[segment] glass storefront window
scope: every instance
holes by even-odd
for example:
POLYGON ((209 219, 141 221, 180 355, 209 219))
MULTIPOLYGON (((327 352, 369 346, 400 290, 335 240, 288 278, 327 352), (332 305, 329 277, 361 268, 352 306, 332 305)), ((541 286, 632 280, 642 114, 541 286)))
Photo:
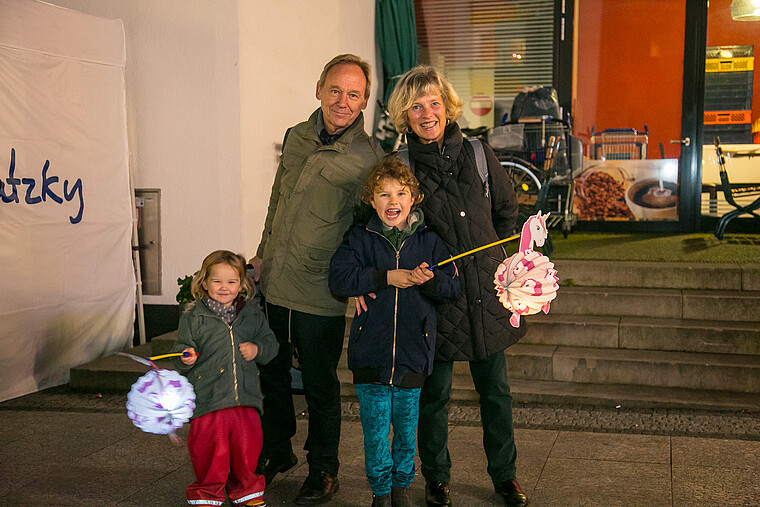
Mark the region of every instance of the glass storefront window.
POLYGON ((507 2, 500 0, 416 0, 415 7, 420 63, 431 64, 446 75, 465 104, 460 124, 471 128, 481 126, 492 127, 500 125, 508 119, 515 96, 525 88, 552 85, 553 60, 554 0, 514 0, 507 2))
POLYGON ((580 221, 678 221, 679 146, 669 142, 681 136, 681 117, 685 11, 683 2, 664 2, 657 0, 580 0, 577 4, 577 70, 573 109, 575 134, 583 139, 586 149, 582 172, 575 182, 575 211, 580 221))
MULTIPOLYGON (((724 155, 724 168, 732 185, 760 188, 760 80, 755 75, 756 55, 760 42, 760 17, 748 15, 736 10, 749 2, 733 2, 729 0, 710 0, 708 8, 707 43, 705 74, 702 182, 703 186, 702 215, 712 217, 721 217, 737 208, 726 200, 721 187, 720 169, 716 152, 716 140, 720 141, 719 146, 724 155)), ((733 197, 738 206, 748 206, 758 198, 758 193, 737 191, 733 197)))

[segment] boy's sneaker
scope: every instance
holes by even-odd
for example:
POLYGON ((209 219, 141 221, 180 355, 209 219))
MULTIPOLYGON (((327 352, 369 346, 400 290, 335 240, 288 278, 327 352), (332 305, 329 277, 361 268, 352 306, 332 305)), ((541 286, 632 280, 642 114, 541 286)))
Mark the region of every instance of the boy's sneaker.
POLYGON ((412 505, 408 495, 408 488, 404 487, 392 487, 391 495, 392 503, 392 507, 412 507, 412 505))

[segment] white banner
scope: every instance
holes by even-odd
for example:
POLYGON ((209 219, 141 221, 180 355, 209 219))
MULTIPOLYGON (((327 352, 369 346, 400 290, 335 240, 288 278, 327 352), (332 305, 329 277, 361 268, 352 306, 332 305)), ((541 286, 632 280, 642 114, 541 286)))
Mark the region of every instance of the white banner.
POLYGON ((129 181, 124 78, 125 51, 123 26, 120 20, 106 20, 32 0, 0 0, 0 401, 69 381, 69 368, 125 347, 132 341, 135 297, 135 283, 131 255, 132 216, 129 181))

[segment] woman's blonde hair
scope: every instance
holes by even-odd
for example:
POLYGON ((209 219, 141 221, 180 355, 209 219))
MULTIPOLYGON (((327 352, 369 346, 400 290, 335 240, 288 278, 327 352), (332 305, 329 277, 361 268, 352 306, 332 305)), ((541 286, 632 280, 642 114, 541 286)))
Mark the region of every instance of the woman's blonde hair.
POLYGON ((381 186, 383 180, 387 178, 395 179, 402 185, 408 188, 413 201, 413 206, 418 205, 423 199, 423 195, 420 190, 420 186, 417 179, 405 163, 400 159, 396 153, 392 153, 387 155, 374 165, 362 190, 362 201, 372 206, 375 190, 381 186))
POLYGON ((191 292, 196 301, 205 297, 209 297, 208 291, 203 287, 203 283, 209 278, 211 267, 218 264, 226 264, 232 268, 237 272, 240 279, 240 293, 247 300, 252 299, 255 295, 255 289, 249 280, 246 271, 246 262, 243 256, 225 250, 218 250, 211 253, 203 260, 201 269, 194 275, 191 284, 191 292))
POLYGON ((443 100, 446 112, 446 119, 454 123, 461 115, 461 107, 465 104, 458 96, 449 81, 439 72, 431 66, 425 65, 420 65, 406 72, 399 80, 395 87, 389 100, 388 107, 391 119, 398 132, 406 132, 409 127, 407 112, 416 100, 427 95, 440 94, 443 100))

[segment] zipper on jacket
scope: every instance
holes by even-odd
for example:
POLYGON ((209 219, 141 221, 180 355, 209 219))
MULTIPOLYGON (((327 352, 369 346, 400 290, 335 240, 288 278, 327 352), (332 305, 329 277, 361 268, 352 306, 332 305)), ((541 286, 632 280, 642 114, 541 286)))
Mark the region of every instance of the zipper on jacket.
POLYGON ((235 351, 234 336, 232 330, 232 325, 227 324, 231 341, 232 351, 232 357, 233 373, 234 385, 235 399, 236 405, 240 405, 238 393, 238 380, 236 368, 235 351))
MULTIPOLYGON (((395 358, 396 346, 397 324, 397 319, 398 299, 399 291, 398 287, 395 287, 394 315, 393 322, 393 330, 392 353, 392 364, 391 373, 389 381, 389 385, 392 385, 395 372, 395 358)), ((396 252, 396 269, 399 269, 400 250, 403 245, 403 241, 402 244, 396 252)))
MULTIPOLYGON (((392 360, 391 373, 389 381, 389 385, 393 385, 393 379, 395 372, 395 356, 396 348, 397 326, 398 300, 399 288, 394 286, 395 291, 394 302, 393 329, 392 352, 392 360)), ((396 269, 399 269, 400 251, 403 247, 407 239, 404 239, 398 249, 396 249, 391 240, 381 233, 368 228, 365 229, 368 231, 377 234, 386 240, 394 250, 396 254, 396 269)))

